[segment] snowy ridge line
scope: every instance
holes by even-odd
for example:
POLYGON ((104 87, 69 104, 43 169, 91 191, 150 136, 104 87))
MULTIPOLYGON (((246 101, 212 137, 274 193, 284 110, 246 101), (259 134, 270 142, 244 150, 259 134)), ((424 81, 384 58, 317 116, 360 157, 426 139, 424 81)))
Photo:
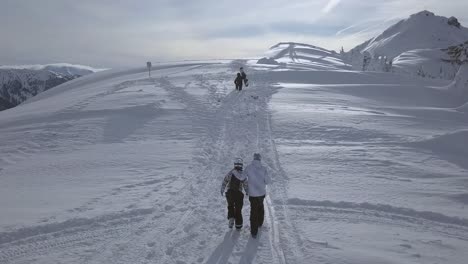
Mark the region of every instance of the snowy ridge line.
POLYGON ((41 70, 51 68, 74 68, 80 70, 87 70, 95 72, 101 71, 108 70, 107 68, 96 68, 89 66, 77 64, 63 63, 54 63, 50 64, 42 64, 20 65, 0 65, 0 69, 22 69, 37 70, 41 70))
MULTIPOLYGON (((71 89, 79 88, 79 87, 100 82, 112 79, 123 75, 127 75, 141 73, 149 71, 146 67, 136 68, 115 70, 111 70, 98 72, 94 74, 81 77, 65 83, 48 90, 37 95, 24 102, 24 103, 28 103, 36 101, 41 99, 45 97, 55 96, 71 89)), ((215 64, 214 62, 210 63, 204 62, 200 62, 198 63, 177 63, 153 66, 152 71, 168 69, 182 67, 187 67, 201 65, 206 65, 215 64)))
POLYGON ((448 216, 440 213, 429 211, 420 211, 409 208, 399 207, 383 204, 373 204, 365 202, 363 203, 358 203, 341 201, 337 202, 326 200, 322 201, 312 200, 305 200, 297 198, 292 198, 288 199, 288 205, 299 206, 306 206, 327 207, 343 209, 363 209, 377 211, 409 217, 423 219, 431 221, 468 227, 468 219, 452 216, 448 216))
POLYGON ((28 227, 20 228, 14 231, 8 232, 4 232, 0 233, 0 245, 27 238, 39 235, 43 235, 58 232, 69 229, 74 228, 91 225, 99 225, 105 222, 116 220, 133 218, 141 216, 150 214, 154 212, 154 208, 145 208, 143 209, 136 209, 128 211, 116 213, 109 214, 92 218, 76 218, 67 220, 63 222, 53 223, 43 225, 28 227))

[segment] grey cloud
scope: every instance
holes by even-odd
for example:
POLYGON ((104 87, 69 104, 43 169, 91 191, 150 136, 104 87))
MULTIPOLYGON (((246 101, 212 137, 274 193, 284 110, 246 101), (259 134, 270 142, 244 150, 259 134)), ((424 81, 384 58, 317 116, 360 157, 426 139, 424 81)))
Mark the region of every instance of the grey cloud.
POLYGON ((225 57, 251 55, 253 50, 263 50, 274 44, 278 38, 286 41, 302 39, 313 41, 321 39, 322 43, 332 46, 351 46, 365 40, 369 35, 384 29, 388 20, 403 18, 422 9, 427 9, 444 16, 457 16, 460 22, 466 26, 468 22, 468 16, 464 11, 468 6, 465 0, 451 0, 450 4, 436 0, 376 0, 372 1, 350 0, 342 1, 326 14, 320 11, 328 4, 323 0, 261 0, 255 1, 239 0, 232 2, 213 0, 141 0, 137 1, 93 0, 1 0, 0 9, 0 64, 67 62, 103 67, 110 67, 137 64, 148 57, 162 60, 187 57, 203 59, 202 55, 210 57, 210 53, 218 43, 248 43, 253 46, 230 45, 219 49, 216 54, 225 53, 225 57), (351 25, 355 26, 343 31, 351 25))

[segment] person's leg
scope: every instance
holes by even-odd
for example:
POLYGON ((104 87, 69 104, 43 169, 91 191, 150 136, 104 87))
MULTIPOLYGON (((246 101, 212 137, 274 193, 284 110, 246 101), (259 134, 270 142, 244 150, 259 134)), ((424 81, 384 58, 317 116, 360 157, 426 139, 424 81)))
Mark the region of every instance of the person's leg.
POLYGON ((226 198, 228 205, 228 215, 227 217, 228 219, 236 217, 235 216, 235 207, 234 198, 231 190, 228 190, 226 193, 226 198))
POLYGON ((235 192, 236 199, 235 204, 235 224, 238 229, 242 228, 243 224, 243 218, 242 214, 243 202, 244 195, 242 192, 238 191, 235 192))
POLYGON ((261 227, 263 225, 264 221, 264 200, 265 196, 260 196, 262 197, 258 197, 259 201, 259 209, 258 226, 261 227))
POLYGON ((258 212, 259 212, 258 205, 258 197, 249 197, 250 205, 251 205, 250 218, 250 222, 251 234, 255 236, 258 232, 258 217, 259 219, 258 212))
POLYGON ((239 83, 239 91, 243 90, 242 89, 243 84, 242 81, 239 83))

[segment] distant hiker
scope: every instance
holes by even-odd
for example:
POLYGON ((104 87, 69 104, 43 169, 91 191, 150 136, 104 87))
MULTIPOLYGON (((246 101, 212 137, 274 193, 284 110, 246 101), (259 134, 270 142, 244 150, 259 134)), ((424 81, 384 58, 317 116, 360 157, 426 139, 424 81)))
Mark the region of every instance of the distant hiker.
POLYGON ((234 167, 224 178, 221 188, 221 195, 225 194, 227 201, 228 205, 228 212, 229 228, 232 228, 235 221, 236 229, 238 230, 242 228, 243 224, 242 210, 243 204, 244 195, 241 189, 245 190, 246 195, 248 195, 248 188, 247 179, 243 172, 243 160, 239 158, 234 161, 234 167), (227 191, 225 192, 227 186, 227 191))
POLYGON ((243 69, 243 67, 240 67, 240 73, 242 77, 242 81, 243 80, 246 87, 248 87, 248 81, 247 76, 243 69))
POLYGON ((237 73, 237 76, 234 82, 236 86, 236 90, 239 91, 243 90, 242 89, 243 81, 241 74, 242 73, 237 73))
POLYGON ((258 232, 258 228, 262 226, 264 221, 264 206, 263 202, 266 194, 266 185, 270 184, 271 180, 269 176, 266 168, 261 163, 261 156, 259 153, 255 153, 253 157, 253 161, 246 167, 245 172, 247 179, 249 183, 249 199, 251 206, 250 218, 250 222, 251 234, 253 238, 256 238, 258 232))

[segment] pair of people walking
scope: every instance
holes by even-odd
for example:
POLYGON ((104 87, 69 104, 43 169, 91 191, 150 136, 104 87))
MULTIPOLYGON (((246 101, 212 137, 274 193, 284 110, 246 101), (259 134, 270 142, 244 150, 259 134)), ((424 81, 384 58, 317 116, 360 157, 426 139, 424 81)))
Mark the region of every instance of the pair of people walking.
POLYGON ((234 163, 234 167, 224 178, 221 188, 221 195, 225 195, 227 200, 229 228, 231 228, 235 225, 238 230, 242 228, 243 224, 242 210, 244 195, 242 189, 249 198, 251 210, 250 211, 250 225, 252 237, 256 238, 257 236, 259 227, 262 227, 264 220, 264 200, 266 193, 266 185, 270 184, 271 180, 266 169, 261 163, 261 156, 259 153, 255 153, 252 162, 243 171, 243 163, 242 159, 237 159, 234 163))
POLYGON ((239 91, 241 91, 244 83, 247 88, 248 86, 248 81, 247 76, 243 69, 243 67, 240 67, 240 71, 241 72, 237 73, 237 76, 234 82, 236 86, 236 90, 239 91))

